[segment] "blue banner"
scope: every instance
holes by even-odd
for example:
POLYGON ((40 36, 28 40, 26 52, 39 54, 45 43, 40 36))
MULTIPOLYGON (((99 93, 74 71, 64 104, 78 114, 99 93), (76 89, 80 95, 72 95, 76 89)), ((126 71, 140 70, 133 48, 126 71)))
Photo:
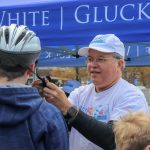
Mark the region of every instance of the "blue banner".
MULTIPOLYGON (((51 67, 85 67, 86 65, 86 58, 84 57, 78 57, 76 54, 79 48, 79 47, 88 46, 86 45, 80 45, 78 48, 74 46, 55 47, 48 48, 48 50, 44 49, 43 50, 40 57, 38 65, 40 67, 46 67, 44 66, 51 67)), ((125 43, 125 54, 126 66, 149 66, 150 64, 150 43, 125 43)))
POLYGON ((0 5, 0 25, 8 25, 12 23, 22 24, 26 25, 31 29, 35 31, 40 38, 43 46, 68 45, 79 45, 88 44, 94 36, 98 34, 113 33, 117 35, 124 42, 149 42, 150 32, 150 2, 147 0, 138 1, 140 0, 76 0, 25 0, 1 0, 0 5))

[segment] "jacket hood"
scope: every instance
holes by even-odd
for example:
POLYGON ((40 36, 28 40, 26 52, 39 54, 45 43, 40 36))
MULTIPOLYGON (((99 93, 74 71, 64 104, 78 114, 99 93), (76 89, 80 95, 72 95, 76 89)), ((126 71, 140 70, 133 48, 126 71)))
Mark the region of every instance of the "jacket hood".
POLYGON ((20 88, 0 88, 0 125, 7 125, 12 126, 10 125, 15 125, 23 121, 29 117, 38 109, 42 102, 43 101, 36 88, 28 87, 24 87, 20 88))

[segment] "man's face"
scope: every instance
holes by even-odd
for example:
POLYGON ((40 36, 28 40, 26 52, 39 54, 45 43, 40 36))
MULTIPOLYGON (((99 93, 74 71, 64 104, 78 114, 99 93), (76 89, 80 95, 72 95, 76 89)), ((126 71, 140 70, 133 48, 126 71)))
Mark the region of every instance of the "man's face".
POLYGON ((113 53, 105 53, 101 52, 91 49, 89 49, 89 53, 87 61, 87 69, 92 81, 93 81, 94 85, 95 84, 97 91, 101 91, 101 90, 109 88, 111 86, 120 78, 121 74, 121 65, 123 62, 123 60, 118 60, 113 57, 113 53), (121 61, 122 61, 122 63, 118 62, 121 61))

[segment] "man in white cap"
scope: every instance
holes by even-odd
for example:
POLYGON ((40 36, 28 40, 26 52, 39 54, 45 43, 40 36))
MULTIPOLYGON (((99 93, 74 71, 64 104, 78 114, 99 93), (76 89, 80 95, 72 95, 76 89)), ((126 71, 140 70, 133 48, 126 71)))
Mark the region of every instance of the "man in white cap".
POLYGON ((109 133, 102 130, 104 128, 109 131, 109 125, 107 128, 106 126, 116 120, 130 111, 135 111, 139 110, 144 112, 148 112, 148 106, 145 98, 143 93, 139 89, 133 85, 122 79, 122 72, 125 66, 124 55, 125 57, 125 50, 124 45, 116 35, 112 34, 106 34, 104 35, 98 35, 91 41, 90 46, 79 49, 79 55, 87 57, 87 68, 89 75, 91 78, 92 83, 78 88, 73 91, 68 98, 65 97, 63 92, 51 83, 47 83, 47 88, 44 89, 44 94, 46 99, 56 105, 61 110, 68 120, 69 124, 73 125, 70 135, 70 150, 99 150, 106 149, 113 150, 109 146, 105 140, 111 136, 109 133), (94 118, 100 123, 100 127, 98 123, 93 129, 94 134, 92 133, 91 126, 93 126, 91 122, 92 119, 84 119, 83 115, 80 115, 81 111, 94 118), (87 138, 95 142, 93 143, 86 139, 87 138), (97 127, 97 136, 95 131, 97 127), (86 120, 89 122, 81 122, 86 120), (79 119, 79 114, 82 119, 79 119), (87 130, 83 131, 85 127, 87 130), (83 135, 79 134, 80 131, 83 135), (95 134, 98 138, 94 137, 95 134), (102 133, 103 137, 100 136, 102 133), (96 143, 97 145, 93 144, 96 143), (99 145, 100 147, 96 146, 99 145))

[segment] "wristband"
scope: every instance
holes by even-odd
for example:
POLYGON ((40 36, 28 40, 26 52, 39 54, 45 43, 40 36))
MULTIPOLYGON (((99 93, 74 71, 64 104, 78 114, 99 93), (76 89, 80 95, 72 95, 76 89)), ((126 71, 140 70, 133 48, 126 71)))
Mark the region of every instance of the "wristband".
POLYGON ((71 124, 78 114, 79 111, 77 107, 75 106, 71 106, 67 111, 66 116, 65 114, 65 119, 69 125, 71 124))

